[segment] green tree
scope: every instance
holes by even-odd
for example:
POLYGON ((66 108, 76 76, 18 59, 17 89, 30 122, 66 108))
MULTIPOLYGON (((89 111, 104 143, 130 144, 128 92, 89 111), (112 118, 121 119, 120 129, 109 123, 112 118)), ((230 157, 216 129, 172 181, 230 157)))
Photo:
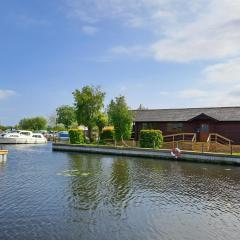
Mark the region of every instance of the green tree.
POLYGON ((93 140, 92 137, 92 131, 96 124, 97 117, 98 117, 101 111, 104 106, 104 103, 105 93, 101 91, 100 87, 86 86, 80 90, 76 89, 73 93, 74 98, 75 102, 76 114, 77 121, 79 125, 83 125, 87 127, 88 127, 88 136, 91 142, 93 140))
POLYGON ((99 136, 102 132, 103 128, 107 125, 108 121, 107 115, 104 113, 100 113, 97 118, 96 120, 96 124, 98 128, 99 134, 99 136))
POLYGON ((109 120, 114 127, 115 133, 115 140, 120 141, 120 140, 125 144, 124 140, 126 140, 130 139, 131 135, 133 118, 133 115, 126 103, 124 96, 119 96, 121 97, 116 97, 114 102, 112 99, 108 107, 108 114, 109 120))
POLYGON ((35 117, 33 118, 25 118, 21 120, 20 120, 19 124, 19 128, 25 130, 32 130, 36 131, 37 130, 41 130, 46 129, 47 124, 47 120, 43 117, 35 117))
POLYGON ((67 105, 62 105, 56 109, 57 115, 56 121, 59 125, 60 123, 62 124, 68 129, 76 120, 76 116, 74 107, 67 105))
POLYGON ((12 126, 6 126, 0 125, 0 131, 6 131, 4 130, 12 129, 14 127, 12 126))
POLYGON ((57 132, 66 130, 64 125, 62 123, 58 123, 60 124, 57 124, 53 127, 52 128, 53 131, 57 131, 57 132))

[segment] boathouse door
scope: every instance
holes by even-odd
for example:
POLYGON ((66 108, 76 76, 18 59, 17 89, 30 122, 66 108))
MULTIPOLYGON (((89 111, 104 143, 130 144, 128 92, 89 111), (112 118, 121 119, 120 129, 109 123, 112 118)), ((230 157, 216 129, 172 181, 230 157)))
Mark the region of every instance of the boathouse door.
POLYGON ((209 124, 205 123, 201 123, 200 126, 199 137, 199 141, 202 142, 206 142, 208 138, 209 134, 209 124))

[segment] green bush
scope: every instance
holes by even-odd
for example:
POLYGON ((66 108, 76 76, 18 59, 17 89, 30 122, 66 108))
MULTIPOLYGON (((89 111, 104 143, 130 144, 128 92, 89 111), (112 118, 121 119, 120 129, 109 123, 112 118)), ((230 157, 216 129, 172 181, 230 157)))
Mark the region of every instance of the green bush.
POLYGON ((103 129, 101 134, 100 137, 101 140, 113 140, 114 138, 114 128, 112 127, 107 127, 103 129))
POLYGON ((85 143, 85 136, 83 130, 77 129, 73 129, 69 130, 69 135, 70 143, 73 144, 81 144, 85 143))
POLYGON ((161 148, 161 147, 163 143, 163 139, 162 132, 159 130, 141 130, 140 133, 140 147, 145 148, 157 148, 155 149, 161 148))

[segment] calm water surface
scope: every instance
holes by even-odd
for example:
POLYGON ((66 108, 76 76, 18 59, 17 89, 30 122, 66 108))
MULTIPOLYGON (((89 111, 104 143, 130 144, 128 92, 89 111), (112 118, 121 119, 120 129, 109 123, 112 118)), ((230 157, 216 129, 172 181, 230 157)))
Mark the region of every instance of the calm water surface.
POLYGON ((21 146, 8 146, 10 153, 6 163, 0 163, 0 239, 6 240, 11 239, 44 239, 42 240, 53 239, 113 240, 117 239, 142 240, 154 239, 165 240, 204 240, 209 239, 240 240, 240 168, 236 167, 152 160, 146 159, 70 153, 52 152, 50 145, 42 146, 21 146))

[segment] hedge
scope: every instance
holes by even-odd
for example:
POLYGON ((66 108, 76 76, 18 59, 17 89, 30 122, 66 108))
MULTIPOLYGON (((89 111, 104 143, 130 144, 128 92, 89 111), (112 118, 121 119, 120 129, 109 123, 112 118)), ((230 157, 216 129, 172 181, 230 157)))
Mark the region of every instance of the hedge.
POLYGON ((81 144, 85 143, 85 138, 84 131, 79 129, 73 129, 69 130, 69 135, 70 143, 73 144, 81 144))
POLYGON ((112 127, 105 127, 102 131, 101 136, 100 134, 100 139, 103 140, 113 140, 114 138, 114 128, 112 127))
POLYGON ((163 143, 163 139, 162 132, 159 130, 141 130, 140 133, 140 147, 145 148, 157 148, 155 149, 161 148, 161 147, 163 143))

